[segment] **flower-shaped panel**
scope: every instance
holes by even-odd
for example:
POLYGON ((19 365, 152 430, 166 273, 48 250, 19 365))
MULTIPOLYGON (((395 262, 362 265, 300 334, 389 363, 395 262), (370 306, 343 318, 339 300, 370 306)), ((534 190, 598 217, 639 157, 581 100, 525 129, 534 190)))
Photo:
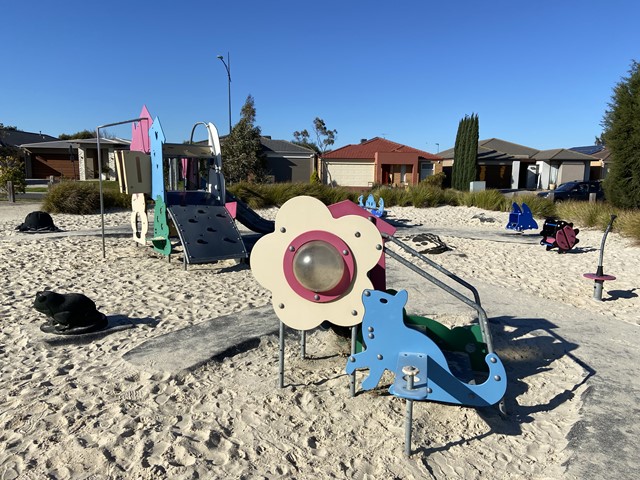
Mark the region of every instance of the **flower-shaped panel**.
POLYGON ((317 327, 325 320, 340 326, 351 326, 360 323, 364 314, 361 296, 364 290, 372 288, 372 284, 367 274, 377 263, 383 253, 382 249, 383 241, 380 233, 374 224, 361 216, 349 215, 336 219, 322 202, 312 197, 302 196, 291 199, 282 206, 276 217, 274 232, 261 238, 254 247, 251 254, 251 266, 253 274, 260 284, 272 292, 272 304, 280 320, 291 328, 307 330, 317 327))

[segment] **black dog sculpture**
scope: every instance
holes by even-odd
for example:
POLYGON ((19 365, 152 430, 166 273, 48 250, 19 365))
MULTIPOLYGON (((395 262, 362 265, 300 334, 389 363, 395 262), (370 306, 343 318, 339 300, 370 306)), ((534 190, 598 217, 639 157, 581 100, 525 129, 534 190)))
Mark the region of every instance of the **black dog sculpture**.
POLYGON ((98 311, 94 302, 84 295, 79 293, 61 294, 51 291, 37 292, 33 307, 39 312, 44 314, 48 317, 48 321, 40 327, 43 332, 68 335, 87 333, 105 328, 108 323, 106 316, 98 311))

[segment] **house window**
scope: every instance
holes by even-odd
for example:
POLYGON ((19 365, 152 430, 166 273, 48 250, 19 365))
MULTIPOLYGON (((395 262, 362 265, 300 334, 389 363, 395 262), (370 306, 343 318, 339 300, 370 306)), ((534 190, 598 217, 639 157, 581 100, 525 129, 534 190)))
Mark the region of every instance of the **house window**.
POLYGON ((422 162, 420 166, 420 181, 424 180, 426 178, 433 175, 434 173, 434 166, 432 162, 422 162))

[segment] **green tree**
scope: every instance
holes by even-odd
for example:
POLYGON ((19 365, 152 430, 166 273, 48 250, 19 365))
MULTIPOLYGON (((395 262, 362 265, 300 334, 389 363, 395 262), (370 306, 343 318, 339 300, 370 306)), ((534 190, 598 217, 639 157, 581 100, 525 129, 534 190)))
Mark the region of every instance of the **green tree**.
POLYGON ((308 130, 296 131, 293 134, 294 139, 293 143, 312 149, 321 155, 325 153, 331 145, 335 144, 335 139, 338 132, 336 129, 331 130, 327 128, 325 121, 317 116, 313 122, 313 128, 312 132, 315 137, 315 140, 311 140, 311 135, 308 130))
POLYGON ((627 77, 623 77, 619 83, 614 87, 611 101, 608 105, 609 109, 605 112, 602 123, 604 129, 603 136, 604 141, 610 151, 613 161, 610 169, 604 181, 605 196, 615 207, 626 208, 640 208, 640 65, 637 61, 633 61, 627 77))
POLYGON ((470 182, 474 181, 476 177, 477 149, 479 137, 479 122, 477 113, 470 116, 466 115, 460 120, 454 147, 454 161, 452 169, 452 188, 462 191, 468 191, 470 182))
POLYGON ((223 171, 226 180, 231 183, 249 180, 256 182, 264 182, 266 177, 265 159, 262 153, 261 140, 261 128, 255 125, 256 112, 254 98, 249 94, 241 110, 241 118, 222 143, 223 171))
POLYGON ((61 134, 57 137, 61 140, 80 139, 91 139, 96 137, 95 131, 87 130, 86 129, 72 134, 61 134))
POLYGON ((7 154, 0 155, 0 191, 6 192, 6 186, 8 181, 12 182, 14 187, 14 191, 24 193, 26 189, 26 175, 23 160, 16 154, 5 155, 7 154))

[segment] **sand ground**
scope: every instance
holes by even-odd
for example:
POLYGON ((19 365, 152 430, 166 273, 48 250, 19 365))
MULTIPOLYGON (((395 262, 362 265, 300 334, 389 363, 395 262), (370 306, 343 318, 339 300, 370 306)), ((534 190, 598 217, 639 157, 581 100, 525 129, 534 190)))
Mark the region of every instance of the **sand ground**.
MULTIPOLYGON (((496 347, 509 375, 507 419, 494 408, 475 409, 434 403, 415 403, 412 457, 404 457, 404 401, 391 397, 383 387, 350 398, 344 369, 349 345, 330 331, 314 330, 308 334, 307 359, 300 359, 295 332, 287 331, 287 387, 277 388, 278 345, 276 336, 265 336, 255 345, 213 359, 204 365, 178 374, 132 365, 122 356, 149 339, 225 315, 270 304, 270 293, 256 282, 247 266, 230 261, 182 268, 181 261, 168 262, 124 235, 110 235, 105 238, 107 258, 103 260, 99 235, 54 236, 22 234, 13 230, 37 204, 0 205, 0 320, 1 324, 0 479, 33 479, 350 478, 362 479, 483 478, 633 478, 639 466, 635 451, 638 388, 636 377, 640 269, 639 248, 616 233, 608 236, 604 258, 605 271, 619 278, 605 285, 604 303, 592 301, 592 283, 581 276, 596 269, 602 232, 581 230, 577 247, 566 255, 546 251, 535 232, 518 235, 505 231, 508 214, 463 207, 391 208, 389 219, 400 226, 396 236, 419 250, 435 246, 420 234, 435 233, 451 250, 428 256, 478 288, 490 319, 496 347), (88 342, 61 341, 39 330, 45 318, 32 308, 36 291, 81 292, 95 301, 100 310, 123 326, 88 342)), ((392 260, 388 266, 389 287, 409 290, 409 312, 428 316, 450 326, 467 324, 475 319, 474 312, 452 300, 392 260)), ((68 232, 100 229, 100 216, 53 215, 56 226, 68 232)), ((129 212, 111 212, 105 216, 107 229, 129 225, 129 212)), ((276 209, 260 212, 273 218, 276 209)))

